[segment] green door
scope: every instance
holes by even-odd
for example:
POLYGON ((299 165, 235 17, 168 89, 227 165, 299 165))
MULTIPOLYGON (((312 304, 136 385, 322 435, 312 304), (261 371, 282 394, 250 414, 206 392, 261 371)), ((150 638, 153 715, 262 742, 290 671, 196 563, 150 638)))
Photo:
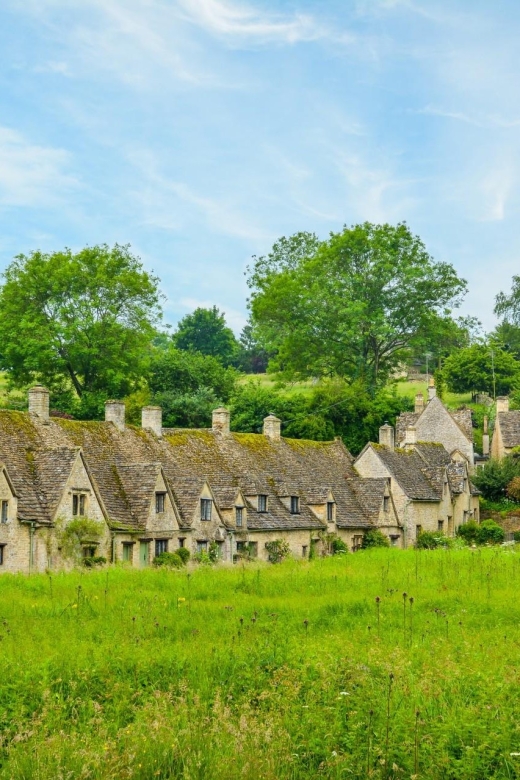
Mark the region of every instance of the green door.
POLYGON ((140 567, 144 567, 148 566, 149 560, 149 542, 145 542, 141 541, 140 544, 140 554, 139 559, 140 563, 140 567))

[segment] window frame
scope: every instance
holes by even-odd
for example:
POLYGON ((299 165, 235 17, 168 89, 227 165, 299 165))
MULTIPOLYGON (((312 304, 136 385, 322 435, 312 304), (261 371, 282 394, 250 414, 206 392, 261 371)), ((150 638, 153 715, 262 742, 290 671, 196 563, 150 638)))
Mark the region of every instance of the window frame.
POLYGON ((133 550, 134 542, 122 542, 122 547, 123 553, 122 558, 123 562, 133 562, 133 550))
POLYGON ((334 522, 335 518, 335 502, 333 501, 327 501, 326 504, 326 516, 327 522, 331 523, 334 522))
POLYGON ((87 493, 80 491, 72 491, 72 516, 76 518, 77 517, 83 517, 87 516, 87 493))
POLYGON ((212 510, 213 500, 210 498, 200 498, 200 517, 201 521, 206 522, 211 522, 212 516, 212 510))
POLYGON ((258 513, 266 513, 268 510, 268 494, 258 494, 257 501, 257 509, 258 513))
POLYGON ((9 520, 9 500, 2 499, 0 503, 0 520, 1 524, 6 524, 9 520))
POLYGON ((390 496, 385 495, 383 498, 383 510, 385 513, 389 512, 390 508, 390 496))
POLYGON ((5 544, 0 544, 0 566, 3 566, 5 563, 5 549, 7 545, 5 544))
POLYGON ((300 500, 299 496, 294 495, 290 495, 290 513, 294 515, 299 514, 300 514, 300 500))
POLYGON ((235 506, 235 523, 237 528, 239 527, 243 527, 244 513, 244 507, 242 506, 235 506))
POLYGON ((155 557, 164 553, 168 552, 168 544, 169 540, 163 538, 161 539, 155 539, 155 557))
POLYGON ((166 497, 167 493, 164 491, 157 491, 155 494, 155 514, 164 514, 166 507, 166 497))
POLYGON ((197 549, 197 553, 199 554, 203 553, 207 553, 209 548, 209 544, 207 540, 198 540, 196 541, 197 549))

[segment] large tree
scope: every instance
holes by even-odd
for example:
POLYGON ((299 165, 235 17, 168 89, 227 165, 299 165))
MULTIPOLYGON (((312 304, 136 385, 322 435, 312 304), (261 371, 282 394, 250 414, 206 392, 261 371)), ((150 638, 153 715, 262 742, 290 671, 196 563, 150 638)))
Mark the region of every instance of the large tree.
POLYGON ((50 254, 35 251, 27 255, 18 255, 4 273, 4 282, 0 289, 0 367, 10 372, 13 381, 21 384, 40 381, 57 388, 71 385, 78 398, 97 393, 121 395, 127 393, 143 374, 150 343, 161 315, 159 303, 158 279, 145 271, 139 259, 131 253, 129 247, 115 244, 112 248, 106 245, 87 247, 76 253, 68 249, 50 254))
POLYGON ((303 233, 277 242, 267 257, 255 258, 248 280, 252 293, 250 303, 253 320, 269 350, 277 353, 276 368, 294 376, 343 376, 351 381, 357 379, 372 387, 385 381, 418 334, 438 323, 438 318, 447 316, 451 308, 457 306, 466 290, 466 284, 447 262, 434 262, 419 238, 413 235, 404 223, 393 226, 364 223, 331 235, 329 239, 321 242, 312 234, 303 233))
POLYGON ((214 306, 208 309, 199 307, 193 312, 185 316, 179 323, 176 331, 173 335, 173 341, 178 349, 199 353, 217 358, 226 366, 233 364, 237 356, 238 350, 238 344, 233 332, 226 324, 225 315, 214 306))
POLYGON ((473 392, 485 392, 492 396, 507 394, 520 383, 520 363, 509 353, 492 344, 475 344, 466 348, 453 352, 444 362, 441 374, 449 390, 456 393, 473 392))

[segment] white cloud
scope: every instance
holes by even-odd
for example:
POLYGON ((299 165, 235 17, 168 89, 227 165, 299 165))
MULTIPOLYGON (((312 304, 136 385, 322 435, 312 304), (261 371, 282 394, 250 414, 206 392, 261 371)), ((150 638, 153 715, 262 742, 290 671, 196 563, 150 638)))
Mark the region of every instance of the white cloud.
POLYGON ((9 128, 0 127, 0 206, 30 206, 51 207, 62 201, 68 193, 78 185, 78 180, 66 172, 71 162, 71 154, 65 150, 36 145, 26 140, 23 135, 9 128))
POLYGON ((436 107, 431 105, 426 106, 415 113, 437 116, 460 121, 481 128, 501 128, 505 129, 514 128, 520 126, 520 119, 507 119, 495 114, 472 115, 461 111, 454 111, 436 107))

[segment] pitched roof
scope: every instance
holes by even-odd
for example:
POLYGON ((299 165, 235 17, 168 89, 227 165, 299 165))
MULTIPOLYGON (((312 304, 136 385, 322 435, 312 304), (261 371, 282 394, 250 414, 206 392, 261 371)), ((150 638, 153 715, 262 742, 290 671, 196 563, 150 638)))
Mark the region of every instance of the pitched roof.
POLYGON ((499 422, 503 443, 506 448, 512 448, 520 445, 520 411, 509 411, 507 412, 499 412, 497 416, 499 422))
MULTIPOLYGON (((469 441, 473 442, 473 430, 471 410, 464 407, 454 411, 447 410, 436 396, 430 403, 437 401, 446 411, 469 441)), ((420 417, 425 413, 429 405, 427 403, 421 413, 405 412, 401 413, 396 421, 396 443, 400 444, 405 438, 405 432, 408 427, 416 427, 420 417)))
POLYGON ((391 449, 385 446, 372 444, 371 446, 400 485, 408 497, 415 500, 438 501, 442 498, 442 484, 439 486, 439 473, 434 471, 435 467, 428 468, 423 458, 415 449, 391 449))

